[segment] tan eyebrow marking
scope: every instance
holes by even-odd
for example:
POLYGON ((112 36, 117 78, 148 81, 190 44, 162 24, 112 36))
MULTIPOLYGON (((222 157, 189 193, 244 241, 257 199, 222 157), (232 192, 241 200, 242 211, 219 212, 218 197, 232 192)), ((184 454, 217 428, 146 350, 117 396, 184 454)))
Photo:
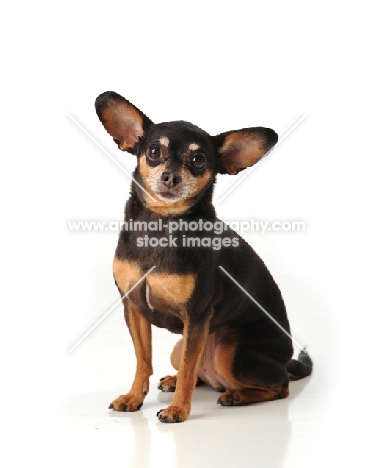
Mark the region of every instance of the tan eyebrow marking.
POLYGON ((189 151, 195 151, 199 149, 199 145, 196 143, 191 143, 188 148, 189 151))
POLYGON ((161 137, 159 140, 160 144, 163 146, 168 148, 169 144, 169 139, 166 137, 161 137))

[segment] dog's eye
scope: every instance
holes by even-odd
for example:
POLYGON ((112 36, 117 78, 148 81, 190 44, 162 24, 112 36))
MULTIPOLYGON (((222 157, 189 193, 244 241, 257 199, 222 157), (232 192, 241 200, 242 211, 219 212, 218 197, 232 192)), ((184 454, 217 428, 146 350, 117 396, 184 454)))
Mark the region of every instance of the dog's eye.
POLYGON ((159 146, 157 145, 152 145, 148 150, 148 156, 150 160, 155 161, 159 159, 161 154, 161 151, 159 146))
POLYGON ((196 153, 192 158, 190 162, 192 167, 196 169, 202 169, 204 168, 206 164, 206 160, 204 154, 200 153, 196 153))

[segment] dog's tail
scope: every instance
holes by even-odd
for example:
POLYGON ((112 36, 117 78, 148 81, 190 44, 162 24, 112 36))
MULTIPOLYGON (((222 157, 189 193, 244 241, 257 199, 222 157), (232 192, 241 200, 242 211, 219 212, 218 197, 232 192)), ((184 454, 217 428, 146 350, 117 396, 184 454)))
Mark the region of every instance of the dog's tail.
POLYGON ((310 375, 313 367, 313 363, 309 355, 305 349, 302 349, 298 356, 298 360, 294 359, 291 359, 287 366, 287 370, 290 380, 298 380, 306 377, 310 375))

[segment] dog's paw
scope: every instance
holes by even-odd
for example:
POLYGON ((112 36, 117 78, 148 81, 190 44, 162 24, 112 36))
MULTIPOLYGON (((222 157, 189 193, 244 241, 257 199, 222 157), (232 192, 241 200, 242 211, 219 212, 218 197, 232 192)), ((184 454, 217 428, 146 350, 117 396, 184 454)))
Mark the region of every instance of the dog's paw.
POLYGON ((160 379, 160 381, 158 385, 158 389, 164 392, 174 392, 176 388, 176 380, 177 380, 176 376, 164 376, 166 377, 160 379))
POLYGON ((138 410, 142 407, 143 403, 142 399, 131 393, 129 393, 125 395, 122 395, 117 398, 109 405, 109 409, 113 409, 117 411, 128 412, 133 412, 138 410))
POLYGON ((188 408, 177 406, 169 406, 168 408, 160 410, 157 414, 158 419, 162 422, 169 423, 176 423, 185 421, 188 417, 190 413, 190 409, 188 406, 188 408))
POLYGON ((242 406, 248 404, 244 395, 240 391, 232 390, 227 390, 218 398, 217 403, 221 405, 222 406, 242 406))
POLYGON ((253 388, 246 388, 234 390, 227 389, 218 399, 217 403, 223 406, 240 406, 267 401, 282 399, 288 397, 289 393, 288 387, 274 386, 270 388, 259 389, 253 388))

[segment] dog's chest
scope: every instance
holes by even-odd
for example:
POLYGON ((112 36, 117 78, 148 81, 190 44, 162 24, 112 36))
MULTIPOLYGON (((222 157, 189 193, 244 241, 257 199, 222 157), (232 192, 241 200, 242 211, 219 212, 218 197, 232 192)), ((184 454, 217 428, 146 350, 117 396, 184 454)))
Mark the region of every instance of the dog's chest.
POLYGON ((195 276, 188 274, 183 275, 162 273, 154 273, 154 271, 146 278, 146 297, 148 306, 152 309, 160 308, 165 305, 172 306, 184 307, 191 297, 195 287, 195 276))
POLYGON ((167 313, 172 313, 176 315, 180 315, 180 311, 184 310, 186 305, 192 296, 195 288, 195 275, 191 274, 172 274, 152 271, 143 281, 141 280, 145 273, 136 262, 115 258, 113 264, 113 271, 115 280, 119 288, 124 295, 128 294, 133 288, 141 292, 140 297, 150 310, 161 310, 167 313))

